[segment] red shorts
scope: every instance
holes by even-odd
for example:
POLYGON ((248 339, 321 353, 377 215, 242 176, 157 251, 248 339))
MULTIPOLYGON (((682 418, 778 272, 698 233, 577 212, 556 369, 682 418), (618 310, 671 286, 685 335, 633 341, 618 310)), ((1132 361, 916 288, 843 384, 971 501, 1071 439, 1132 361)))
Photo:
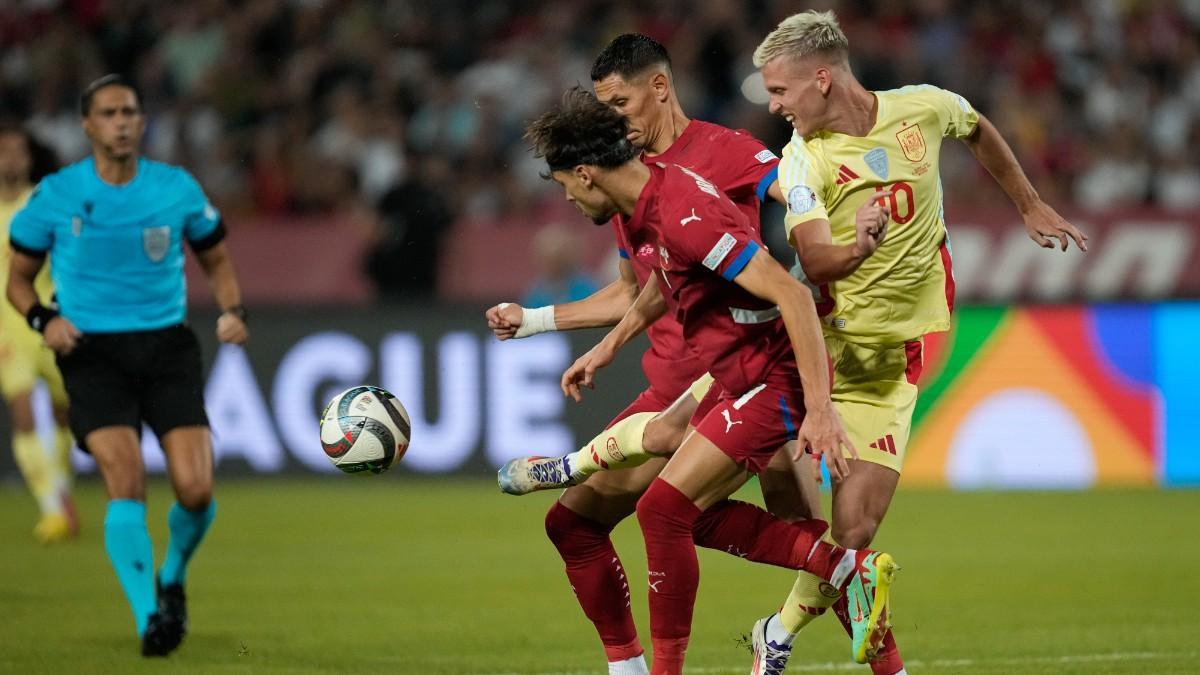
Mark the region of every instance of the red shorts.
POLYGON ((745 392, 731 393, 723 391, 713 396, 719 387, 715 384, 706 399, 714 398, 713 405, 705 412, 703 404, 691 421, 698 432, 714 444, 740 466, 755 474, 764 470, 779 448, 795 438, 804 415, 801 383, 793 365, 786 368, 776 368, 767 378, 766 382, 745 392))
POLYGON ((668 340, 657 348, 649 350, 644 354, 641 362, 642 370, 651 389, 656 389, 668 399, 668 405, 673 402, 683 393, 689 390, 693 383, 707 371, 707 366, 698 360, 687 346, 680 339, 680 343, 674 347, 672 341, 668 340))
POLYGON ((618 422, 634 414, 646 412, 660 412, 667 409, 675 400, 678 396, 668 398, 667 394, 652 386, 639 394, 637 398, 609 422, 605 429, 613 426, 618 422))
POLYGON ((687 357, 680 358, 668 363, 651 349, 643 355, 642 363, 643 371, 650 385, 647 389, 640 393, 634 401, 610 421, 607 428, 634 414, 645 412, 660 412, 665 410, 676 401, 679 396, 688 391, 693 382, 705 373, 705 369, 695 358, 687 357))

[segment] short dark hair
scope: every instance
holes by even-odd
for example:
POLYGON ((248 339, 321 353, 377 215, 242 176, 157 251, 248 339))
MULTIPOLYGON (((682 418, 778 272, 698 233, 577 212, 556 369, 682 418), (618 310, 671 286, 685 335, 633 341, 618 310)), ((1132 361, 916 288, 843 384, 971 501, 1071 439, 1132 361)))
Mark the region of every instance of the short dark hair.
POLYGON ((41 179, 59 169, 59 161, 53 150, 37 138, 24 126, 14 121, 0 121, 0 135, 15 134, 23 138, 30 156, 31 163, 29 181, 34 184, 38 183, 41 179))
POLYGON ((670 73, 671 63, 669 54, 663 45, 649 36, 638 33, 627 33, 614 38, 601 52, 595 60, 591 72, 592 82, 598 82, 615 73, 626 80, 654 65, 664 66, 670 73))
POLYGON ((93 98, 97 91, 109 86, 119 86, 131 90, 134 94, 140 110, 142 103, 141 92, 131 79, 116 73, 106 75, 92 82, 85 88, 80 97, 80 108, 81 116, 85 117, 89 114, 93 98))
POLYGON ((597 100, 591 92, 576 85, 564 94, 560 105, 529 124, 524 136, 532 145, 535 156, 545 158, 551 172, 570 169, 579 165, 591 165, 603 168, 616 168, 637 157, 637 150, 627 139, 628 128, 626 120, 622 115, 597 100))

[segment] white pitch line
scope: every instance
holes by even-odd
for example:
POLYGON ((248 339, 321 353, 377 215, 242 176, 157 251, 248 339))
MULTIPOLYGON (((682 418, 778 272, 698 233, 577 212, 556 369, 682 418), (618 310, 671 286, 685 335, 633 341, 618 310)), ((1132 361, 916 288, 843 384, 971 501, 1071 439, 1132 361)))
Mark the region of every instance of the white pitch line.
MULTIPOLYGON (((969 668, 1002 665, 1008 666, 1099 663, 1160 660, 1167 659, 1198 659, 1200 652, 1120 652, 1104 654, 1089 654, 1054 656, 1034 656, 993 659, 960 659, 908 660, 905 665, 915 668, 969 668)), ((867 666, 848 662, 797 663, 790 666, 787 672, 822 672, 866 670, 867 666)), ((746 672, 746 666, 735 666, 688 668, 686 672, 701 675, 721 675, 746 672)), ((594 671, 577 671, 552 671, 483 673, 479 675, 595 675, 594 671)))

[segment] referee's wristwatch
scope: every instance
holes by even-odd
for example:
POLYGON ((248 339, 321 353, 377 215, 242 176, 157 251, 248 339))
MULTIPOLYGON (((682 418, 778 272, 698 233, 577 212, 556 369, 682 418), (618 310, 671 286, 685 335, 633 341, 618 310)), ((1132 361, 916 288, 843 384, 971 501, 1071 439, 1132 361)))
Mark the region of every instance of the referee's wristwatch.
POLYGON ((26 319, 29 326, 34 330, 40 333, 44 333, 46 327, 49 322, 61 314, 55 309, 35 302, 26 315, 26 319))
POLYGON ((223 313, 232 314, 244 323, 248 323, 248 313, 244 306, 239 304, 223 310, 223 313))

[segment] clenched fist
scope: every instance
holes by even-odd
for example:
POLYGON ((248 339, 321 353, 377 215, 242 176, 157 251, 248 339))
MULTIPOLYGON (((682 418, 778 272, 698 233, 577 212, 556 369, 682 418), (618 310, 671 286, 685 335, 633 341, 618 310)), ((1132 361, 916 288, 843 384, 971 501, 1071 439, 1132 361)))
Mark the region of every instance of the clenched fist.
POLYGON ((518 304, 505 302, 497 304, 486 311, 485 316, 487 320, 488 326, 499 340, 505 340, 514 338, 523 321, 524 315, 524 308, 518 304))

